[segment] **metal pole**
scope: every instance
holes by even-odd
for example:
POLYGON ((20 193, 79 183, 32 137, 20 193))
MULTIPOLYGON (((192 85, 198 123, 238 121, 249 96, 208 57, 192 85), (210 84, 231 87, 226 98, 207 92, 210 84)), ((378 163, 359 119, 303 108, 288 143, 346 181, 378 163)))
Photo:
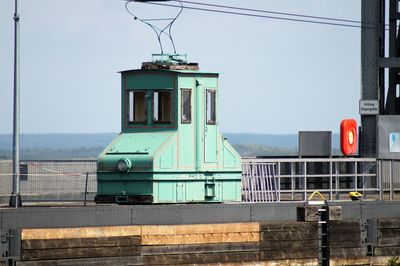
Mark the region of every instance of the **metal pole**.
POLYGON ((84 206, 86 206, 87 202, 87 196, 88 184, 88 180, 89 174, 88 172, 86 173, 85 184, 84 199, 84 206))
POLYGON ((305 160, 303 164, 304 170, 304 185, 303 189, 304 187, 303 201, 307 201, 307 163, 305 160))
POLYGON ((332 158, 330 158, 329 165, 329 191, 330 189, 329 195, 329 199, 332 200, 333 200, 333 177, 332 175, 333 171, 332 166, 333 168, 332 163, 332 158))
POLYGON ((383 173, 382 169, 382 165, 383 161, 382 160, 378 160, 377 163, 377 168, 376 175, 379 191, 379 200, 382 201, 383 199, 383 190, 382 173, 383 173))
POLYGON ((277 180, 278 178, 277 187, 277 201, 280 202, 281 200, 281 163, 279 162, 278 161, 277 168, 278 166, 277 171, 277 177, 278 175, 277 180))
POLYGON ((394 188, 393 185, 393 160, 388 161, 390 162, 390 171, 389 178, 390 176, 389 183, 390 188, 389 195, 389 200, 392 201, 393 201, 394 188))
POLYGON ((19 169, 20 163, 19 153, 20 145, 19 141, 20 127, 20 86, 19 82, 20 76, 19 43, 19 20, 20 20, 18 12, 18 0, 15 0, 15 11, 13 19, 14 21, 14 95, 13 118, 13 181, 12 192, 9 205, 13 207, 17 208, 21 206, 20 191, 19 182, 20 184, 20 173, 19 169))
POLYGON ((290 168, 291 174, 290 172, 291 178, 291 200, 294 201, 295 199, 296 193, 295 195, 296 184, 295 171, 294 166, 295 168, 295 162, 290 162, 290 168))
MULTIPOLYGON (((358 191, 358 179, 357 172, 358 174, 357 169, 357 161, 354 161, 354 179, 353 177, 354 187, 355 191, 358 191)), ((363 192, 364 194, 364 191, 363 192)))
POLYGON ((338 200, 340 199, 340 191, 339 193, 340 185, 340 177, 337 175, 340 174, 339 169, 339 163, 341 162, 337 161, 334 166, 336 167, 334 167, 335 183, 335 199, 338 200))

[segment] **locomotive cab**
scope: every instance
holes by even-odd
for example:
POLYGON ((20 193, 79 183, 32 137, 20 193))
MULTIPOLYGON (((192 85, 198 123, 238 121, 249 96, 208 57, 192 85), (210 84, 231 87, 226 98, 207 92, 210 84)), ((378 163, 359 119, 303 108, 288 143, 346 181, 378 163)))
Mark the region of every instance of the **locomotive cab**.
POLYGON ((201 202, 241 201, 241 160, 239 155, 222 135, 218 132, 218 73, 199 72, 197 64, 164 60, 143 63, 142 69, 121 71, 121 115, 121 132, 99 156, 97 162, 97 194, 94 200, 98 203, 118 203, 123 204, 201 202))

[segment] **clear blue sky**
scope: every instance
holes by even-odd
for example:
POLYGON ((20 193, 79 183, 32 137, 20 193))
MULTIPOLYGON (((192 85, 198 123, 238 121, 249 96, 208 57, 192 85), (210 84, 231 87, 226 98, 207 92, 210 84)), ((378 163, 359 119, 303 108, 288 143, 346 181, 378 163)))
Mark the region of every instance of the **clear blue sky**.
MULTIPOLYGON (((359 120, 358 105, 360 94, 360 29, 244 17, 185 10, 172 30, 178 52, 187 53, 190 61, 199 62, 201 70, 221 72, 220 85, 219 118, 222 132, 281 133, 295 133, 300 130, 330 130, 337 132, 342 118, 354 118, 359 120)), ((118 71, 140 67, 141 62, 151 59, 151 54, 159 52, 154 33, 146 26, 132 19, 125 10, 123 0, 71 0, 65 1, 43 0, 20 0, 21 36, 21 133, 73 133, 120 132, 120 84, 118 71)), ((253 0, 249 1, 229 0, 199 1, 203 2, 295 13, 359 20, 361 11, 360 0, 253 0)), ((2 0, 0 4, 0 133, 12 133, 13 21, 13 0, 2 0)), ((146 8, 136 3, 130 8, 142 17, 164 16, 175 9, 154 7, 146 8)))

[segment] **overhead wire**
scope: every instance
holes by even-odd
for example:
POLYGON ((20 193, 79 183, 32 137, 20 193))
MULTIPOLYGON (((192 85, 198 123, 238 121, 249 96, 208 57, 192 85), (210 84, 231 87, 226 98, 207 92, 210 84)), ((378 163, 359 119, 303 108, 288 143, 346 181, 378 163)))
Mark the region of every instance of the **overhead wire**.
MULTIPOLYGON (((269 10, 255 9, 240 7, 224 5, 213 4, 207 3, 203 3, 191 1, 187 1, 181 0, 182 3, 185 3, 195 5, 207 6, 221 8, 238 10, 254 12, 261 13, 265 13, 279 15, 298 17, 323 20, 334 21, 342 22, 355 23, 361 24, 362 22, 358 20, 354 20, 337 18, 330 17, 316 16, 302 14, 292 13, 273 11, 269 10)), ((373 23, 368 23, 368 22, 364 24, 376 25, 373 23)))
MULTIPOLYGON (((180 1, 183 3, 195 5, 199 5, 222 8, 229 9, 257 12, 276 14, 281 16, 276 16, 257 14, 241 12, 225 10, 192 6, 184 5, 183 6, 184 9, 188 9, 207 12, 220 13, 234 15, 253 17, 260 18, 280 20, 316 24, 345 27, 354 28, 358 28, 375 29, 380 26, 384 26, 385 30, 393 30, 387 27, 390 25, 383 24, 367 23, 363 23, 360 21, 343 19, 339 19, 327 17, 310 16, 308 15, 279 12, 265 10, 261 10, 245 8, 228 6, 201 3, 190 1, 180 1), (281 15, 300 17, 298 18, 288 17, 284 17, 281 15)), ((181 8, 181 6, 176 5, 168 3, 153 2, 149 2, 139 2, 142 3, 161 6, 181 8)))

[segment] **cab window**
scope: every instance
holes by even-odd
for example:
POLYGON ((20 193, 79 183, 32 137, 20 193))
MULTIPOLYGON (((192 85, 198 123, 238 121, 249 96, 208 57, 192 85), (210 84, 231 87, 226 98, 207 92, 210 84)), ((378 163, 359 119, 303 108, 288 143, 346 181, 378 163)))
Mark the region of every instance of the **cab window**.
POLYGON ((128 115, 129 123, 146 123, 147 117, 146 95, 145 91, 129 91, 128 115))
POLYGON ((156 123, 170 123, 171 121, 171 91, 155 91, 153 94, 153 122, 156 123))
POLYGON ((206 118, 207 124, 211 124, 212 125, 216 124, 216 91, 214 90, 206 90, 206 118))
POLYGON ((184 124, 190 124, 191 122, 191 90, 187 89, 182 89, 181 92, 181 123, 184 124))

